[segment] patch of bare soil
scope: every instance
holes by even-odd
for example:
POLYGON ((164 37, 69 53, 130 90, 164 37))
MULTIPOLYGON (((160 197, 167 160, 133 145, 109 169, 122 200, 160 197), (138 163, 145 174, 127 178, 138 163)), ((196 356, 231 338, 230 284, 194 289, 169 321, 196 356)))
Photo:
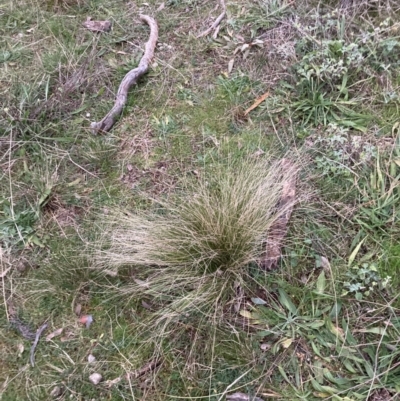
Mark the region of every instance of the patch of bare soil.
POLYGON ((59 196, 53 195, 50 199, 45 206, 43 210, 46 216, 55 222, 61 230, 66 227, 77 227, 78 223, 84 212, 84 208, 74 205, 67 205, 63 202, 59 196))
POLYGON ((374 390, 373 390, 367 401, 389 401, 398 400, 398 397, 396 396, 393 397, 393 393, 392 395, 387 389, 376 389, 374 390))
POLYGON ((140 155, 145 161, 149 160, 152 151, 154 147, 154 140, 150 129, 144 129, 142 133, 125 139, 121 145, 121 153, 124 157, 131 158, 136 155, 140 155))
POLYGON ((146 192, 154 195, 158 195, 168 193, 173 190, 177 182, 177 179, 175 175, 169 174, 168 169, 168 165, 166 162, 160 161, 153 167, 141 169, 131 164, 128 164, 125 171, 120 177, 121 181, 132 189, 136 188, 140 185, 146 192))

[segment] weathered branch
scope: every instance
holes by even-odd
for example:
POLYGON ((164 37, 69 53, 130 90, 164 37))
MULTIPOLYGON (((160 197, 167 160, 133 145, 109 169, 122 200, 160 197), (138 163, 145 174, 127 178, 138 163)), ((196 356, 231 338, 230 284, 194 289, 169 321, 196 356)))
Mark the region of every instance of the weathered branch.
POLYGON ((37 330, 35 337, 35 339, 32 346, 31 347, 30 354, 30 358, 31 366, 34 367, 35 365, 35 359, 34 354, 39 341, 41 335, 48 325, 49 324, 45 323, 37 330))
POLYGON ((213 36, 216 37, 218 31, 217 30, 219 26, 219 25, 225 16, 226 14, 226 6, 224 0, 220 0, 221 6, 223 11, 221 13, 216 19, 212 25, 209 28, 198 35, 197 38, 203 37, 208 35, 211 31, 216 30, 216 31, 213 36))
POLYGON ((93 133, 106 132, 112 128, 123 109, 126 103, 128 92, 131 86, 137 83, 138 79, 148 71, 150 63, 154 55, 155 48, 158 38, 158 27, 157 23, 153 18, 146 15, 140 15, 140 19, 148 24, 150 28, 150 34, 149 39, 145 46, 145 52, 139 63, 138 67, 128 72, 123 79, 119 87, 114 105, 104 118, 99 122, 91 122, 91 128, 93 133))

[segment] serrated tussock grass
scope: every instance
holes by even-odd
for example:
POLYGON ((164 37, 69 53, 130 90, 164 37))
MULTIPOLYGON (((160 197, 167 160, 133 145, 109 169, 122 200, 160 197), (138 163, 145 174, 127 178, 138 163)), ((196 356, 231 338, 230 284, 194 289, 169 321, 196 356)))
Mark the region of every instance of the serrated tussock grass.
POLYGON ((126 214, 111 213, 106 224, 100 245, 100 250, 96 252, 95 262, 98 267, 110 270, 128 266, 133 267, 138 279, 122 289, 126 294, 148 296, 166 305, 169 312, 163 311, 163 316, 185 313, 200 312, 215 315, 215 306, 229 303, 229 293, 233 293, 233 283, 241 283, 246 273, 246 267, 260 260, 267 233, 275 221, 286 211, 277 208, 283 186, 298 170, 297 164, 285 169, 280 161, 274 161, 270 157, 259 160, 249 160, 218 168, 204 178, 185 186, 184 194, 163 202, 158 209, 126 214))

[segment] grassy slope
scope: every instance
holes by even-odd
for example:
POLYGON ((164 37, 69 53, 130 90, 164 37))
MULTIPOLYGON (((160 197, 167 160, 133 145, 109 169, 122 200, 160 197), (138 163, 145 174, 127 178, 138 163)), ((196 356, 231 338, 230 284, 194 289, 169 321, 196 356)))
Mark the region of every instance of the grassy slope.
MULTIPOLYGON (((211 1, 171 0, 158 12, 159 2, 83 1, 38 2, 37 0, 4 1, 0 6, 0 124, 1 210, 0 231, 2 271, 10 269, 2 280, 2 307, 0 313, 0 393, 4 400, 46 400, 57 385, 61 389, 59 399, 222 399, 235 389, 267 399, 377 399, 394 400, 398 391, 399 269, 399 103, 400 67, 397 57, 400 47, 400 30, 395 2, 379 1, 369 8, 360 1, 355 10, 302 1, 227 2, 228 12, 217 40, 196 37, 219 12, 211 1), (301 177, 302 192, 314 194, 294 211, 281 268, 267 276, 253 266, 243 267, 248 281, 224 325, 188 315, 160 340, 148 325, 150 312, 158 307, 148 299, 120 296, 131 280, 132 271, 124 269, 118 277, 105 277, 92 269, 91 246, 101 232, 103 215, 114 209, 149 209, 153 200, 181 193, 185 179, 212 174, 216 167, 251 156, 259 156, 273 148, 277 155, 301 153, 304 166, 301 177), (113 94, 124 74, 136 64, 149 30, 136 19, 140 12, 156 16, 161 33, 152 70, 133 91, 121 120, 108 136, 92 137, 88 129, 91 120, 99 120, 112 104, 113 94), (63 326, 65 333, 49 342, 41 341, 37 349, 35 369, 28 364, 30 342, 22 338, 8 323, 12 309, 35 329, 48 319, 49 333, 63 326), (98 371, 108 381, 141 368, 159 356, 162 365, 138 378, 133 375, 112 386, 91 384, 87 376, 98 371), (93 36, 80 26, 87 16, 113 21, 112 33, 93 36), (76 305, 81 305, 81 314, 92 314, 96 321, 88 330, 77 322, 76 305), (242 112, 267 90, 271 96, 246 118, 242 112), (337 63, 341 58, 350 62, 347 73, 337 63), (98 360, 88 365, 87 358, 91 352, 98 360), (391 284, 385 289, 385 275, 392 276, 391 284), (228 63, 234 58, 233 70, 228 73, 228 63), (388 16, 393 21, 381 25, 388 16)), ((235 298, 236 283, 227 290, 227 299, 235 298)))

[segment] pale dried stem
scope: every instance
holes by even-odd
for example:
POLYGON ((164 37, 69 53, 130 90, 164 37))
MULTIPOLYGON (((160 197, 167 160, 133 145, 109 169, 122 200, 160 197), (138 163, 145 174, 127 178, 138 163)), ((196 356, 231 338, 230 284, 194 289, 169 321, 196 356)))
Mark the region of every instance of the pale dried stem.
POLYGON ((219 25, 225 16, 226 14, 226 6, 224 0, 220 0, 221 6, 223 11, 221 13, 216 19, 212 25, 209 28, 198 35, 197 38, 200 38, 206 36, 212 32, 214 30, 218 30, 216 29, 220 26, 219 25))

